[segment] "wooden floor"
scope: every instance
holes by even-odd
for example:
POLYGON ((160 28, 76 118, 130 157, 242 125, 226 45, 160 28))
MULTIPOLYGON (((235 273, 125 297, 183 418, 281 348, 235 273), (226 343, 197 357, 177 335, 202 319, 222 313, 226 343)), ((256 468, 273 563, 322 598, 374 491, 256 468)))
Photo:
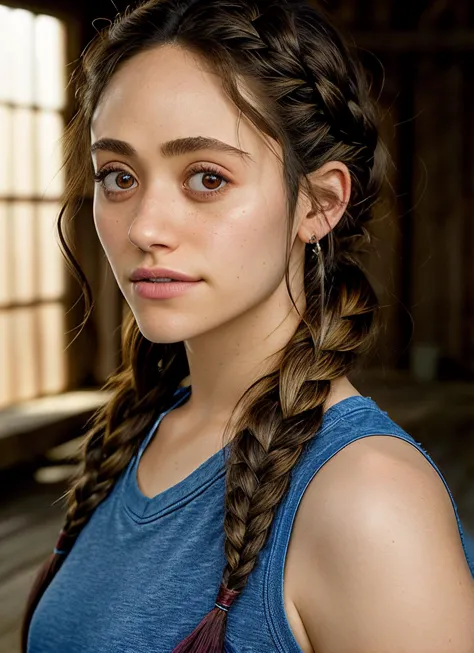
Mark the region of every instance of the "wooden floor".
MULTIPOLYGON (((363 376, 356 381, 358 389, 378 402, 381 408, 420 442, 432 457, 445 476, 456 500, 464 527, 474 533, 474 385, 458 384, 435 384, 420 386, 363 376)), ((59 500, 66 487, 66 481, 47 484, 35 482, 31 470, 14 470, 0 474, 0 653, 19 653, 19 625, 27 594, 36 570, 52 549, 62 522, 63 505, 59 500)))

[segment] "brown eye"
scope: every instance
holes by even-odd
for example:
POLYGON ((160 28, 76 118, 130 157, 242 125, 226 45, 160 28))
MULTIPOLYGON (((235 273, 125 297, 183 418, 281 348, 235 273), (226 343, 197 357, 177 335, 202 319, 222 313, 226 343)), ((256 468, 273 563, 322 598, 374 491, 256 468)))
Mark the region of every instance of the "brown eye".
POLYGON ((228 182, 229 181, 222 176, 212 171, 199 171, 192 174, 189 182, 189 186, 192 191, 205 193, 206 192, 217 192, 223 189, 228 182))
POLYGON ((133 176, 128 173, 119 173, 116 178, 116 182, 119 187, 124 190, 129 190, 132 186, 133 188, 133 176))
POLYGON ((203 178, 203 182, 205 186, 211 190, 216 190, 220 185, 222 183, 222 179, 217 176, 218 175, 210 174, 205 174, 203 178))
POLYGON ((94 175, 94 178, 96 182, 101 184, 105 192, 109 194, 120 194, 121 192, 125 192, 136 187, 136 179, 132 174, 124 170, 110 168, 106 168, 94 175))

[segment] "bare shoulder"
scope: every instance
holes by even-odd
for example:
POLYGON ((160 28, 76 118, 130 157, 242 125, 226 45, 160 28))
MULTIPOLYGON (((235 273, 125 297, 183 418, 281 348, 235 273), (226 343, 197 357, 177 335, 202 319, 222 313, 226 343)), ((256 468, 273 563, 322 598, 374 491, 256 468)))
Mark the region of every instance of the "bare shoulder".
POLYGON ((350 653, 393 653, 406 650, 412 653, 474 653, 474 584, 462 547, 455 515, 449 495, 436 470, 414 446, 396 437, 375 435, 351 443, 330 460, 312 480, 302 500, 295 523, 293 548, 298 552, 299 581, 293 583, 292 598, 315 652, 346 651, 350 653))

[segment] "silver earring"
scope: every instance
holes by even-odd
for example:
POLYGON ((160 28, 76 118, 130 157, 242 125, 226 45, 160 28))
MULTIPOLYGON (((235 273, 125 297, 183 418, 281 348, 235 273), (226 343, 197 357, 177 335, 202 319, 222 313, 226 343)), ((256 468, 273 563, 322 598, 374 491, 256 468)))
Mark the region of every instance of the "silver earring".
POLYGON ((309 244, 314 244, 314 246, 312 249, 314 255, 319 259, 321 255, 322 252, 321 247, 316 235, 314 234, 313 234, 310 239, 309 244))
POLYGON ((318 351, 322 350, 326 333, 325 320, 325 267, 322 249, 316 235, 314 233, 310 239, 309 244, 314 244, 312 251, 317 260, 317 267, 320 284, 319 300, 320 306, 320 321, 321 329, 319 338, 318 351))

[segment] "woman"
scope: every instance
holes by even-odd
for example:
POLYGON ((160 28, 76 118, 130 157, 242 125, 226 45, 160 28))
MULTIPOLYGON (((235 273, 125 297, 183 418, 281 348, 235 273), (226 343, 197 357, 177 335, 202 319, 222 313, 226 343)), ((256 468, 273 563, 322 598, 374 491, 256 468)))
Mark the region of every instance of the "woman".
POLYGON ((131 313, 125 333, 123 366, 108 384, 112 399, 98 415, 84 447, 82 472, 70 489, 68 514, 61 536, 31 595, 24 631, 24 649, 31 653, 143 653, 392 652, 473 653, 474 567, 470 568, 454 500, 438 469, 419 445, 346 378, 373 339, 378 302, 354 254, 367 237, 366 225, 383 179, 385 159, 365 81, 356 60, 320 10, 294 0, 150 0, 130 12, 101 34, 84 55, 77 97, 80 107, 67 135, 67 164, 73 172, 63 213, 74 213, 74 199, 82 195, 92 162, 95 181, 94 214, 98 235, 131 313))

